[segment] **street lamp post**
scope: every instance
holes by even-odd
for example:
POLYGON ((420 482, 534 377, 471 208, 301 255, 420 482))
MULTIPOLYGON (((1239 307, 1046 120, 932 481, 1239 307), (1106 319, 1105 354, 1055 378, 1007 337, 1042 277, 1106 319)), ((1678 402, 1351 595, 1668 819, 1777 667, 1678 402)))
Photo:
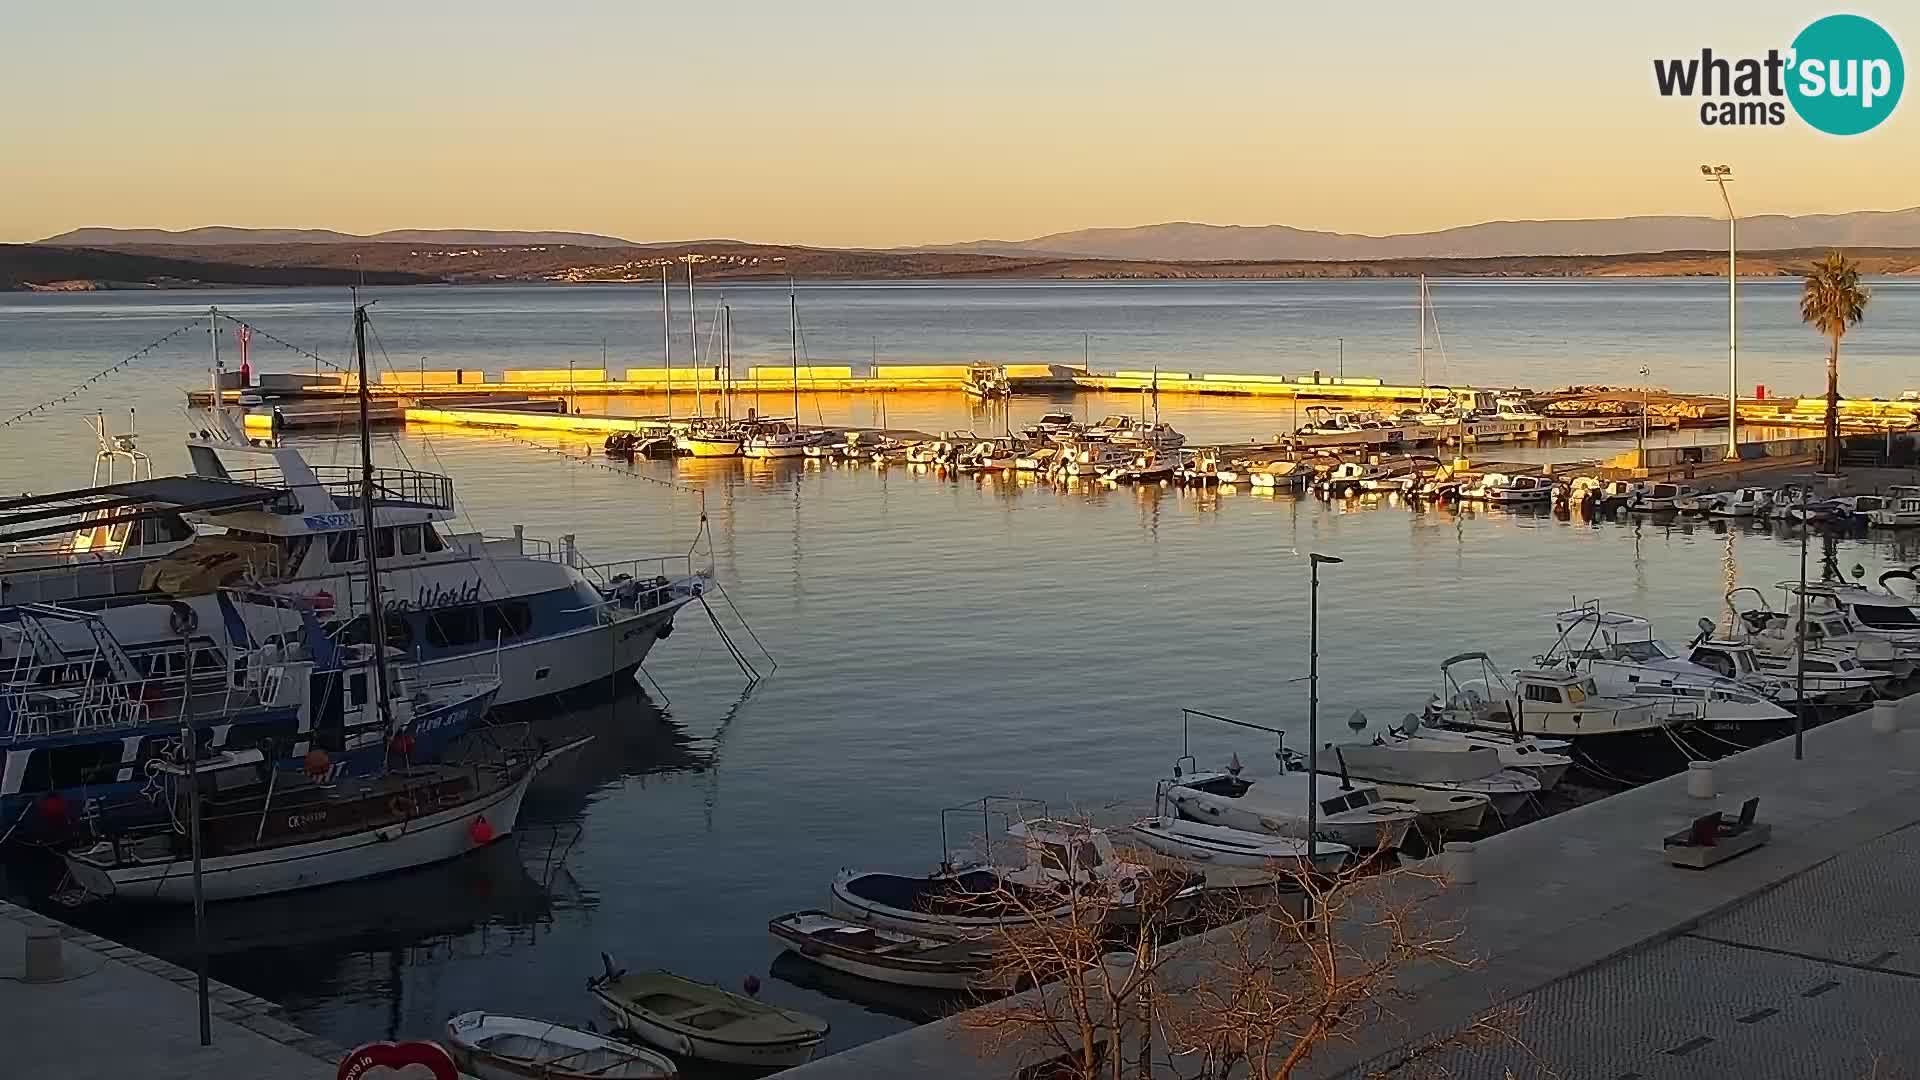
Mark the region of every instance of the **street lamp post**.
POLYGON ((1738 362, 1737 255, 1737 219, 1725 184, 1733 179, 1730 166, 1724 164, 1712 166, 1703 164, 1699 167, 1706 180, 1717 185, 1729 217, 1729 402, 1727 459, 1732 460, 1738 457, 1737 424, 1737 404, 1739 395, 1738 362))
POLYGON ((1337 564, 1343 562, 1341 558, 1310 552, 1310 638, 1309 661, 1309 710, 1307 800, 1307 862, 1311 866, 1314 853, 1318 814, 1317 799, 1317 750, 1319 741, 1317 727, 1318 687, 1318 614, 1319 565, 1323 563, 1337 564))

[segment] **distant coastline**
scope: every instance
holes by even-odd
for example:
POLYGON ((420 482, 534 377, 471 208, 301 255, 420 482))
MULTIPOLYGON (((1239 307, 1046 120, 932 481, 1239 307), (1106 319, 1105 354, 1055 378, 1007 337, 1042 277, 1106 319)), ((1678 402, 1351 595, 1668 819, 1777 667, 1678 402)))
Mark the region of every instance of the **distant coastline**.
MULTIPOLYGON (((459 246, 406 243, 292 243, 213 245, 133 245, 97 249, 36 244, 0 245, 0 290, 78 291, 219 286, 285 287, 365 284, 589 284, 658 282, 663 265, 679 280, 690 260, 702 281, 807 280, 1256 280, 1435 277, 1578 278, 1724 276, 1725 251, 1691 250, 1609 255, 1561 255, 1353 260, 1209 261, 1042 257, 956 253, 821 249, 713 241, 671 245, 593 246, 566 244, 459 246)), ((1799 275, 1825 248, 1741 252, 1739 269, 1743 277, 1799 275)), ((1847 248, 1868 276, 1920 275, 1920 247, 1847 248)))

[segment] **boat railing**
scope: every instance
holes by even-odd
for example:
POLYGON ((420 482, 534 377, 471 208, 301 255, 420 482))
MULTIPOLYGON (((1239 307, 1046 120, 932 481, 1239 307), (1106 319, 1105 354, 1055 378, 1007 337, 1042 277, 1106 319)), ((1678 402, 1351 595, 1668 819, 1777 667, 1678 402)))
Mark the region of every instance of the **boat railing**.
MULTIPOLYGON (((377 468, 372 471, 373 496, 377 504, 417 507, 452 512, 455 508, 452 479, 448 476, 407 469, 377 468)), ((355 506, 363 496, 363 476, 360 467, 340 465, 313 465, 312 470, 322 488, 343 510, 355 506)), ((288 479, 276 468, 232 471, 229 475, 234 481, 277 487, 289 487, 288 479)))

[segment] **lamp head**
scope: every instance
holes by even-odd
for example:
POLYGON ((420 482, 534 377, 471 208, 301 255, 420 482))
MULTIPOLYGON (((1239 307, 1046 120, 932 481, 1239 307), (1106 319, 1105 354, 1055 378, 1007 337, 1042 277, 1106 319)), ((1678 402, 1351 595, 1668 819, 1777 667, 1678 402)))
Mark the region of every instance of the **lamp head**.
POLYGON ((1316 552, 1309 555, 1310 561, 1315 564, 1324 563, 1338 564, 1344 562, 1344 559, 1333 556, 1321 554, 1316 552))
POLYGON ((1700 169, 1702 174, 1710 177, 1714 175, 1713 167, 1706 164, 1701 164, 1700 169))

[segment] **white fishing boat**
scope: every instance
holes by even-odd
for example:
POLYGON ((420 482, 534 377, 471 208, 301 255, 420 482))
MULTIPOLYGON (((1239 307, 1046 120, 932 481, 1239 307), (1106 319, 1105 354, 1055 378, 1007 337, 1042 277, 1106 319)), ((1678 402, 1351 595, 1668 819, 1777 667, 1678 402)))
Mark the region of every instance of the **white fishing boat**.
POLYGON ((1523 474, 1506 478, 1506 482, 1498 485, 1488 483, 1485 487, 1485 499, 1491 505, 1509 507, 1544 506, 1552 501, 1553 484, 1549 479, 1537 475, 1523 474))
POLYGON ((1558 668, 1522 668, 1507 676, 1481 651, 1453 655, 1442 662, 1443 692, 1433 718, 1448 726, 1567 740, 1571 757, 1588 772, 1607 779, 1641 779, 1683 768, 1686 760, 1708 756, 1689 749, 1681 734, 1699 718, 1699 708, 1671 703, 1642 702, 1602 696, 1591 677, 1558 668))
POLYGON ((1879 528, 1907 528, 1920 527, 1920 488, 1905 486, 1891 487, 1881 506, 1866 512, 1864 516, 1871 526, 1879 528))
POLYGON ((1307 830, 1307 798, 1316 799, 1316 839, 1339 842, 1364 857, 1377 850, 1399 848, 1419 816, 1412 805, 1387 800, 1376 786, 1362 781, 1344 785, 1337 777, 1313 776, 1303 772, 1283 772, 1253 780, 1242 778, 1237 760, 1222 772, 1177 775, 1167 783, 1165 798, 1182 818, 1202 823, 1280 836, 1305 837, 1307 830))
POLYGON ((1423 726, 1417 714, 1407 713, 1400 726, 1389 729, 1386 737, 1411 748, 1433 751, 1458 753, 1485 750, 1495 753, 1503 770, 1525 773, 1533 778, 1542 793, 1550 792, 1556 787, 1572 764, 1572 758, 1543 747, 1543 743, 1564 748, 1562 741, 1518 738, 1502 733, 1460 731, 1423 726))
POLYGON ((617 970, 603 957, 605 972, 589 980, 589 990, 608 1019, 651 1045, 688 1059, 772 1069, 792 1067, 809 1061, 829 1032, 828 1022, 796 1011, 778 1008, 748 997, 664 971, 633 973, 617 970))
MULTIPOLYGON (((1358 779, 1377 785, 1386 798, 1414 805, 1421 814, 1421 824, 1430 834, 1475 830, 1481 825, 1489 808, 1503 817, 1518 813, 1539 790, 1539 782, 1521 774, 1505 774, 1496 751, 1481 748, 1458 752, 1409 745, 1383 737, 1376 742, 1324 746, 1319 759, 1321 773, 1347 780, 1358 779)), ((1304 769, 1307 763, 1296 753, 1289 753, 1289 767, 1304 769)))
POLYGON ((1773 512, 1773 490, 1764 487, 1748 486, 1720 494, 1711 504, 1703 508, 1709 515, 1740 518, 1767 517, 1773 512))
POLYGON ((1177 860, 1212 865, 1269 869, 1292 876, 1312 872, 1327 874, 1335 873, 1353 859, 1353 849, 1347 845, 1326 840, 1314 841, 1310 859, 1306 839, 1194 822, 1175 815, 1160 815, 1137 822, 1129 828, 1132 838, 1152 850, 1177 860))
POLYGON ((545 1021, 477 1011, 455 1015, 446 1023, 446 1047, 463 1074, 481 1080, 668 1080, 679 1074, 674 1062, 660 1054, 598 1034, 545 1021))
POLYGON ((1172 478, 1177 465, 1176 459, 1170 455, 1151 449, 1142 449, 1131 456, 1126 462, 1108 469, 1101 474, 1101 479, 1116 483, 1155 483, 1172 478))
MULTIPOLYGON (((224 753, 193 763, 155 762, 149 767, 174 804, 176 821, 185 819, 190 773, 199 783, 203 798, 201 881, 207 901, 217 901, 267 895, 372 877, 456 858, 512 834, 527 787, 553 760, 592 740, 583 738, 546 753, 514 755, 493 763, 416 765, 376 777, 319 782, 278 769, 258 749, 224 753)), ((128 830, 64 853, 69 874, 89 895, 129 902, 189 903, 194 894, 190 838, 169 825, 128 830)))
POLYGON ((942 940, 845 920, 823 911, 809 910, 780 915, 769 922, 769 932, 786 949, 824 967, 883 983, 948 990, 962 990, 985 986, 993 981, 996 963, 994 950, 983 942, 942 940))

